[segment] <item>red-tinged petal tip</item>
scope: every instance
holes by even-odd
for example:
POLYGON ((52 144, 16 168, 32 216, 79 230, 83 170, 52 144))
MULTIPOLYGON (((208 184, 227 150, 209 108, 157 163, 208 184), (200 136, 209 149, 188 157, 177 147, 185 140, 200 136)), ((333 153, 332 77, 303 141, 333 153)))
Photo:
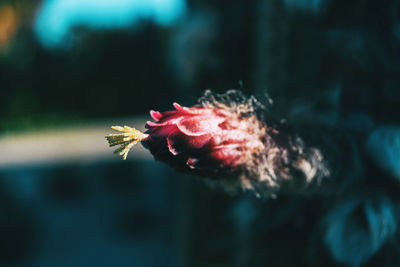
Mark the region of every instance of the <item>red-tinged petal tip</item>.
POLYGON ((181 105, 176 102, 175 103, 174 101, 173 106, 177 111, 178 109, 178 111, 183 109, 181 105))
POLYGON ((147 121, 145 125, 145 128, 148 129, 149 129, 156 126, 157 124, 151 121, 147 121))
POLYGON ((169 135, 167 138, 167 145, 169 150, 172 154, 176 156, 177 155, 180 153, 175 149, 174 144, 174 143, 171 139, 169 135))
POLYGON ((188 114, 193 114, 191 115, 197 114, 196 110, 192 108, 184 107, 179 104, 175 102, 174 101, 173 105, 176 110, 176 111, 181 112, 188 114))
POLYGON ((163 116, 160 112, 152 110, 150 110, 150 115, 155 121, 159 121, 163 116))

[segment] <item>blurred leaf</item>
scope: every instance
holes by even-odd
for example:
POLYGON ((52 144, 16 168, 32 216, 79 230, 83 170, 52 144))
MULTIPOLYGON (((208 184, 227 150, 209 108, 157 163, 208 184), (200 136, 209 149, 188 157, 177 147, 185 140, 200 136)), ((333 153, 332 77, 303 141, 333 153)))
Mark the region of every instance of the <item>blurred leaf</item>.
POLYGON ((393 205, 387 197, 379 196, 380 197, 355 198, 349 199, 342 203, 331 211, 326 219, 327 228, 325 234, 325 243, 336 260, 342 263, 348 264, 352 266, 357 266, 369 260, 385 243, 388 239, 394 235, 397 227, 393 205))

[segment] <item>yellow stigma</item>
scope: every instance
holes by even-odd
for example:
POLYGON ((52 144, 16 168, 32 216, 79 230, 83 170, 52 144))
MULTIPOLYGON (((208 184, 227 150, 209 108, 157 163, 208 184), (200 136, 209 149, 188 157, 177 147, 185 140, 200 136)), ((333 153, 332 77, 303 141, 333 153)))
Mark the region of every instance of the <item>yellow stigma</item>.
POLYGON ((119 155, 123 156, 124 161, 125 160, 131 148, 140 141, 141 141, 148 137, 148 135, 128 126, 120 127, 122 126, 112 126, 111 128, 116 131, 122 132, 120 133, 107 135, 106 138, 108 142, 110 147, 120 145, 122 145, 113 152, 115 153, 119 153, 119 155))

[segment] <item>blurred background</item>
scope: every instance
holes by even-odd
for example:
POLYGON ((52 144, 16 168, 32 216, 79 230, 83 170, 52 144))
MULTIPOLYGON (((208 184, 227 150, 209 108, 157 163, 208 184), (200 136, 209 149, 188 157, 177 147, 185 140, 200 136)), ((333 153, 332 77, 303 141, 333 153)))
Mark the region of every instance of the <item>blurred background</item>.
POLYGON ((290 0, 219 1, 197 0, 1 0, 0 8, 0 266, 336 266, 400 266, 400 241, 397 224, 399 220, 400 142, 400 1, 290 0), (232 196, 210 189, 197 179, 180 174, 156 161, 140 145, 131 151, 126 162, 114 155, 104 139, 111 125, 129 125, 143 129, 149 109, 167 110, 175 100, 183 105, 193 105, 204 90, 209 88, 218 93, 235 87, 266 100, 266 94, 274 100, 273 112, 276 117, 326 124, 350 134, 354 140, 351 147, 354 159, 347 169, 349 180, 362 180, 337 199, 283 196, 275 200, 262 201, 246 195, 232 196), (366 165, 376 166, 367 172, 366 165))

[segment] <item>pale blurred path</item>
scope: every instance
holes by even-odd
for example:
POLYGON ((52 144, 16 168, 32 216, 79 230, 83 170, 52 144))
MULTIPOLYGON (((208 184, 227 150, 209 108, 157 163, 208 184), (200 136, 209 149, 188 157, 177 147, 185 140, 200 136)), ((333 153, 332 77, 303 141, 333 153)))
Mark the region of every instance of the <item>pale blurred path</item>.
MULTIPOLYGON (((30 133, 24 133, 13 135, 9 135, 0 137, 0 168, 14 167, 30 165, 35 165, 76 162, 92 162, 102 160, 122 160, 121 157, 112 153, 114 149, 109 147, 107 142, 104 136, 113 132, 110 128, 111 125, 126 125, 138 128, 140 130, 144 130, 145 119, 141 118, 131 118, 129 119, 117 119, 100 123, 92 123, 85 126, 69 128, 64 127, 58 130, 37 131, 30 133)), ((136 145, 129 153, 127 160, 138 159, 150 159, 151 155, 140 145, 136 145)))

